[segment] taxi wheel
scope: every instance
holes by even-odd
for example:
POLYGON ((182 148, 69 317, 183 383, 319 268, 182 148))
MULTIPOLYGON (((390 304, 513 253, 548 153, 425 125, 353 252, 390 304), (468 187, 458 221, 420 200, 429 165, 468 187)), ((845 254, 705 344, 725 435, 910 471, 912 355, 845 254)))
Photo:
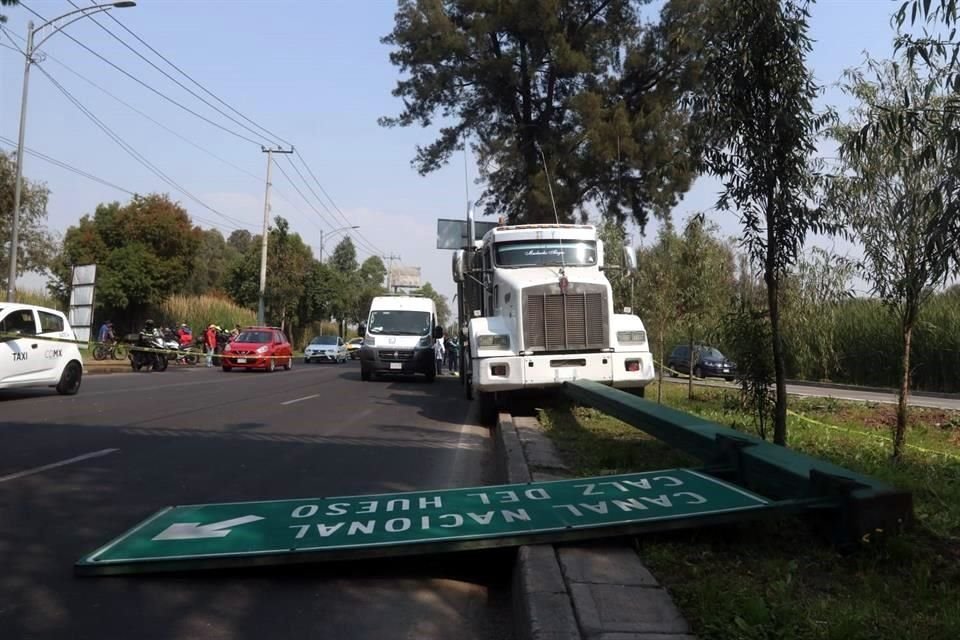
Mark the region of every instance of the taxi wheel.
POLYGON ((62 395, 75 395, 78 391, 80 387, 82 378, 82 367, 77 361, 71 361, 66 366, 63 371, 59 382, 56 387, 57 392, 62 395))

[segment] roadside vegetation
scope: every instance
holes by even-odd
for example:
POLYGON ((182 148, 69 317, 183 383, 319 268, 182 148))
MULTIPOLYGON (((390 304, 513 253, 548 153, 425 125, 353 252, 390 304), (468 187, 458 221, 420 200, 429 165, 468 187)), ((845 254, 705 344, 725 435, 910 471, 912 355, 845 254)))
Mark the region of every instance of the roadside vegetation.
MULTIPOLYGON (((947 639, 960 637, 960 480, 960 412, 915 408, 910 413, 908 444, 899 463, 890 459, 890 432, 896 421, 896 405, 856 403, 825 399, 791 398, 788 443, 792 448, 881 479, 913 493, 917 524, 901 536, 867 538, 857 552, 842 556, 799 519, 640 537, 636 542, 639 555, 671 593, 700 638, 773 638, 866 640, 947 639)), ((634 428, 597 411, 563 403, 541 409, 541 422, 577 475, 609 474, 697 465, 696 461, 634 428)), ((681 384, 666 384, 662 390, 663 403, 743 431, 754 432, 754 416, 739 410, 739 391, 700 387, 692 401, 681 384)))

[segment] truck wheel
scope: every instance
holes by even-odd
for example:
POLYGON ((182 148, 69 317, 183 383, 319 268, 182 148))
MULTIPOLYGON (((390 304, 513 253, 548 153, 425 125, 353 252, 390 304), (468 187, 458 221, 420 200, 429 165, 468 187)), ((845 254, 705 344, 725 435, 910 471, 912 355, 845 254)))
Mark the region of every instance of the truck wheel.
POLYGON ((481 391, 477 393, 479 405, 479 414, 481 425, 486 426, 494 426, 497 418, 497 403, 495 393, 481 391))

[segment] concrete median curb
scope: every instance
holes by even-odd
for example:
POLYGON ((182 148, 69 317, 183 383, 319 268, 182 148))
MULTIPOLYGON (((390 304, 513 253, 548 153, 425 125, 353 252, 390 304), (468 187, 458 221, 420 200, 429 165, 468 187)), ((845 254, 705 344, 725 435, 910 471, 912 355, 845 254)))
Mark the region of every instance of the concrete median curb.
MULTIPOLYGON (((518 549, 513 580, 513 604, 515 620, 515 638, 522 640, 695 640, 686 622, 668 594, 644 566, 634 550, 622 542, 612 542, 560 546, 548 545, 527 545, 518 549)), ((503 479, 510 483, 553 480, 571 476, 569 468, 562 462, 553 444, 534 418, 516 418, 501 412, 495 428, 495 444, 498 468, 503 479)))

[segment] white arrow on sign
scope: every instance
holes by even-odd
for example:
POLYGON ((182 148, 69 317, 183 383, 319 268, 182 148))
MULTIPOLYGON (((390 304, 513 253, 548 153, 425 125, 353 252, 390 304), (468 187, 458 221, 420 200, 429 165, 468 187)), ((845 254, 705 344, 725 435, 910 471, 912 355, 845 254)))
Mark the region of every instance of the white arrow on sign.
POLYGON ((151 539, 153 540, 180 540, 227 537, 233 527, 265 519, 258 516, 248 515, 219 522, 203 525, 199 523, 175 523, 151 539))

